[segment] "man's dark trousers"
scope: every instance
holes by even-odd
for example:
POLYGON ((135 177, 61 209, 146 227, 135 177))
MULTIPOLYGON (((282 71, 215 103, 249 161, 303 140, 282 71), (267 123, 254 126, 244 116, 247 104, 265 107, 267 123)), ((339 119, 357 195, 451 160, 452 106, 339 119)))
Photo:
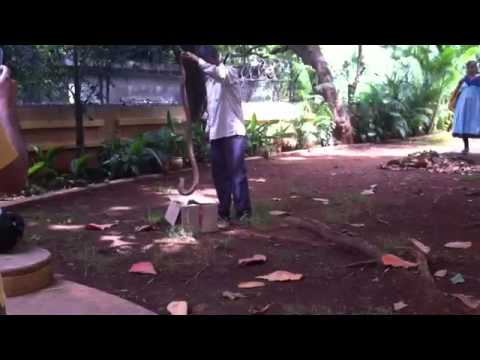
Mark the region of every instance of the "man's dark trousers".
POLYGON ((245 136, 232 136, 211 141, 211 156, 212 174, 219 201, 219 216, 226 219, 230 219, 230 210, 233 196, 233 198, 237 218, 251 214, 251 207, 248 184, 247 172, 245 162, 245 154, 247 142, 245 136))

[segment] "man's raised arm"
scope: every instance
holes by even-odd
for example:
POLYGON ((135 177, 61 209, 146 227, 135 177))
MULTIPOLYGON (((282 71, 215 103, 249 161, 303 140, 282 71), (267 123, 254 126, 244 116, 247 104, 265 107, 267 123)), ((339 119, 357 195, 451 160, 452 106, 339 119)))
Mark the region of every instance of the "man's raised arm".
POLYGON ((184 58, 188 59, 197 63, 202 71, 216 80, 222 82, 229 80, 229 73, 227 67, 222 64, 218 65, 218 66, 210 63, 206 61, 194 54, 186 51, 183 55, 184 58))

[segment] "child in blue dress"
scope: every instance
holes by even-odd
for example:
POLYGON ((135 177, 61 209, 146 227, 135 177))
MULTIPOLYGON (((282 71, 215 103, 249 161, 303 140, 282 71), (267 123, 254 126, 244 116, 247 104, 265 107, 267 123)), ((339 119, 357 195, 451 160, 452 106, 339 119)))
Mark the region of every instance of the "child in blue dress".
POLYGON ((467 70, 467 74, 460 82, 458 86, 460 93, 455 109, 453 136, 463 139, 464 147, 463 154, 469 154, 469 138, 480 138, 480 76, 478 76, 478 66, 476 61, 469 61, 466 66, 467 70))

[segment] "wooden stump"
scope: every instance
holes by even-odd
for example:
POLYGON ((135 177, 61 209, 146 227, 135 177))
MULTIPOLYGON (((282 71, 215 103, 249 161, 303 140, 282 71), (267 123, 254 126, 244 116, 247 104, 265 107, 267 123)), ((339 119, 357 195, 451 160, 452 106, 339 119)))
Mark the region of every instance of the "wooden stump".
POLYGON ((8 254, 0 254, 0 273, 3 279, 3 283, 4 291, 7 297, 19 296, 34 292, 49 286, 54 281, 53 270, 51 262, 51 255, 47 250, 36 247, 29 247, 27 248, 19 248, 8 254))

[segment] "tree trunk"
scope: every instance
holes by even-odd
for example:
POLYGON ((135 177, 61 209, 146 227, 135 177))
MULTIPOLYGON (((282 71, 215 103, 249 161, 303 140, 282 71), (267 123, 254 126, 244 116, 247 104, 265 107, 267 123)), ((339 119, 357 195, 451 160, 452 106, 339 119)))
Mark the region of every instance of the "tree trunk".
POLYGON ((84 139, 83 114, 83 104, 81 98, 81 85, 79 64, 78 51, 75 45, 73 51, 74 73, 74 104, 75 112, 76 134, 76 138, 77 156, 81 156, 84 152, 84 146, 85 148, 84 139))
POLYGON ((99 93, 99 98, 101 105, 104 105, 104 80, 103 75, 100 75, 98 80, 99 82, 99 90, 98 95, 99 93))
POLYGON ((110 75, 107 75, 106 80, 106 104, 110 104, 110 95, 111 79, 110 75))
POLYGON ((355 78, 352 84, 349 84, 348 89, 348 104, 350 108, 353 105, 356 92, 360 79, 366 69, 363 59, 363 47, 362 45, 358 45, 357 65, 356 74, 355 78))
POLYGON ((336 125, 335 134, 336 139, 344 143, 349 144, 353 143, 353 130, 351 124, 349 111, 342 101, 339 97, 336 89, 333 83, 333 77, 330 71, 327 63, 320 49, 319 45, 288 45, 302 60, 306 64, 312 66, 316 73, 319 83, 315 90, 318 93, 323 96, 332 111, 336 125))
POLYGON ((440 96, 436 103, 436 105, 432 115, 432 119, 428 129, 427 134, 431 134, 435 131, 437 123, 437 117, 440 106, 441 100, 441 96, 440 96))

